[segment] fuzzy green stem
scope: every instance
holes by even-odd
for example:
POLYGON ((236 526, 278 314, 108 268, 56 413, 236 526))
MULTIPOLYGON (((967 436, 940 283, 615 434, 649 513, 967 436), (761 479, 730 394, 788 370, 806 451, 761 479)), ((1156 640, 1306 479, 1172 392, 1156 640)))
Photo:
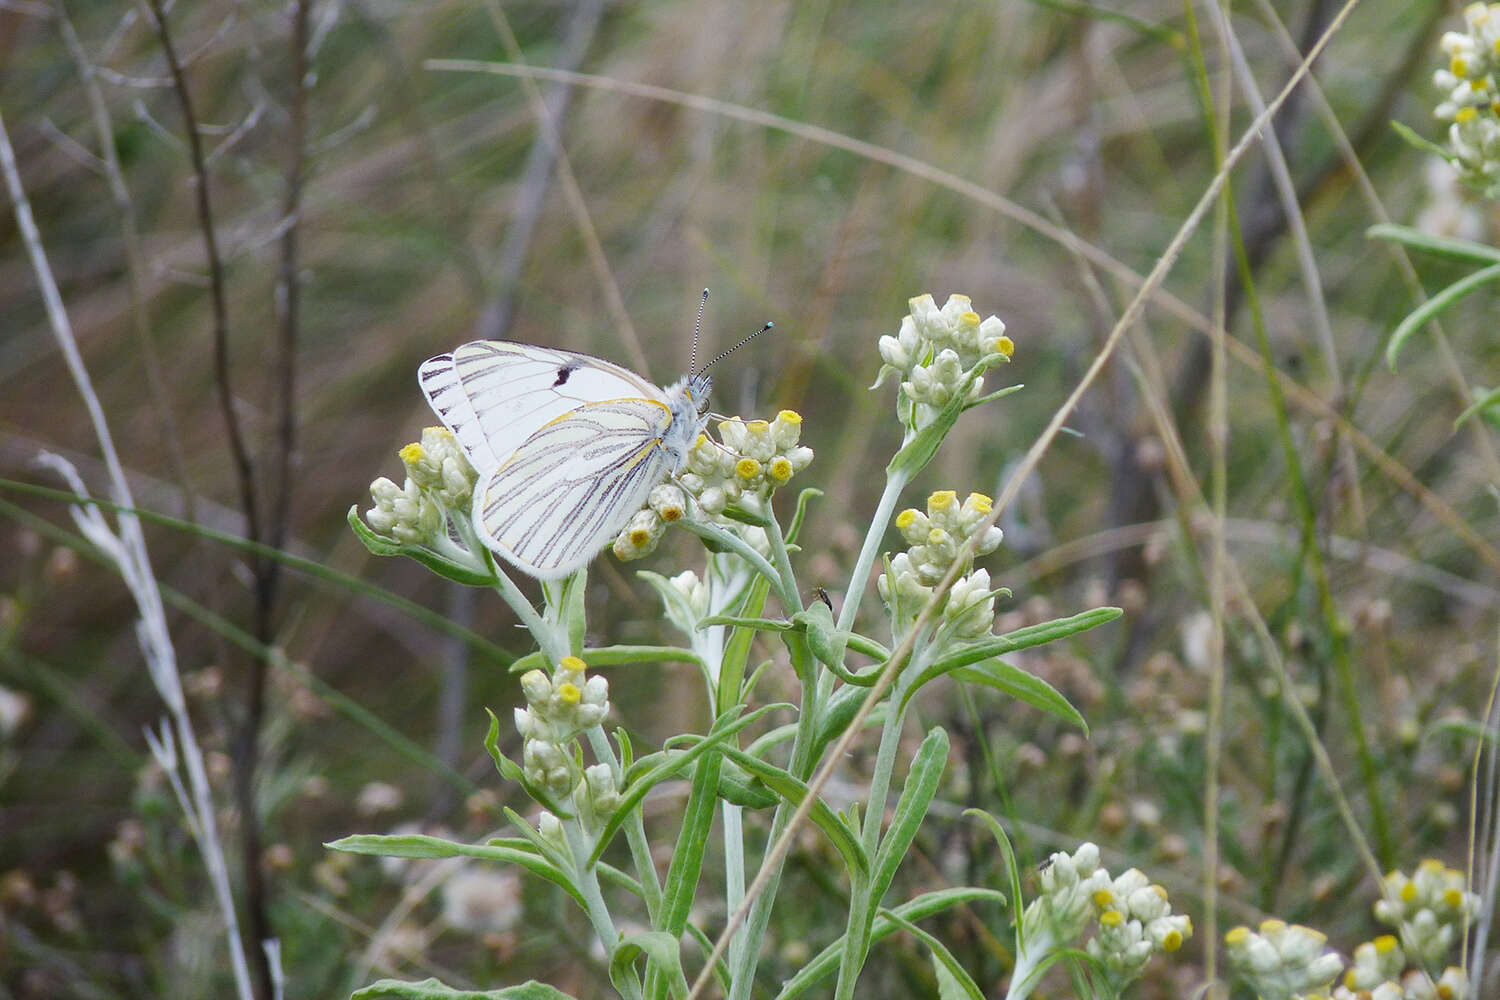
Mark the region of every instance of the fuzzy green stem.
POLYGON ((904 472, 888 472, 885 487, 868 529, 847 588, 838 620, 837 629, 846 631, 852 628, 860 605, 868 586, 869 577, 900 494, 909 481, 909 475, 904 472))
MULTIPOLYGON (((583 897, 588 918, 607 955, 612 955, 620 939, 599 885, 595 867, 582 868, 591 852, 587 836, 576 817, 561 821, 561 825, 572 856, 574 882, 583 897)), ((619 985, 626 1000, 643 1000, 640 982, 633 976, 628 976, 619 985)))
MULTIPOLYGON (((912 679, 920 676, 924 664, 921 660, 922 650, 917 647, 906 667, 895 679, 889 698, 896 711, 887 714, 874 764, 861 834, 862 844, 869 858, 874 859, 878 851, 886 804, 895 767, 906 710, 906 696, 912 679)), ((880 901, 872 898, 873 887, 868 877, 852 884, 848 920, 834 1000, 850 1000, 854 995, 855 984, 867 958, 869 946, 869 930, 872 925, 874 912, 880 901)))
POLYGON ((555 667, 570 651, 566 630, 560 631, 544 620, 490 552, 480 541, 471 524, 461 517, 454 517, 452 523, 469 551, 480 555, 494 576, 496 590, 530 633, 555 667))
MULTIPOLYGON (((728 1000, 748 1000, 760 953, 785 861, 784 855, 755 901, 741 929, 743 943, 738 962, 730 963, 731 983, 728 1000)), ((816 735, 815 721, 821 708, 817 685, 804 684, 797 726, 789 766, 791 773, 805 780, 817 762, 811 759, 811 748, 816 735)), ((811 666, 812 657, 804 637, 791 632, 784 635, 798 677, 805 677, 811 666)), ((776 844, 796 810, 784 801, 776 807, 767 840, 768 844, 776 844)))

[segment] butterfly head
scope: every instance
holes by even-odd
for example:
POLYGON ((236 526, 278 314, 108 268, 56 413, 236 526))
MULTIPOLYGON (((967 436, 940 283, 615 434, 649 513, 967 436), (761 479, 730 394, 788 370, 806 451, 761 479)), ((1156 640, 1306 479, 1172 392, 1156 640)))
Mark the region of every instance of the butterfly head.
POLYGON ((712 386, 712 378, 705 373, 701 372, 687 377, 686 393, 694 405, 699 416, 707 414, 712 386))

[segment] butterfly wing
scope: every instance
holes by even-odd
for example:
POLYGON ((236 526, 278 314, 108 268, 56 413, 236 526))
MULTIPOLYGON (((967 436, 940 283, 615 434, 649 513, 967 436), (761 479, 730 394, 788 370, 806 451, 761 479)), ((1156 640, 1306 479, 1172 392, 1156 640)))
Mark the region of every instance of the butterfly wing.
POLYGON ((419 383, 435 413, 455 436, 482 476, 498 468, 521 444, 546 425, 578 407, 604 400, 637 397, 655 401, 663 399, 662 390, 626 369, 590 355, 501 341, 474 341, 424 362, 419 369, 419 383))
POLYGON ((474 527, 487 546, 532 575, 545 579, 562 577, 590 561, 645 502, 650 491, 667 476, 673 459, 660 445, 674 417, 668 405, 653 398, 619 398, 579 406, 550 421, 527 438, 477 489, 473 510, 474 527))

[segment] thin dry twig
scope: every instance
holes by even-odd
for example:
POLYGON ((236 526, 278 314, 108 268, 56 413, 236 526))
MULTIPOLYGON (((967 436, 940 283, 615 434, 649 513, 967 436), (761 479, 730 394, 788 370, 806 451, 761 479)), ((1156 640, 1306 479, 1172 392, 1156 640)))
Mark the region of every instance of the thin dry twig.
MULTIPOLYGON (((137 603, 140 619, 137 636, 153 682, 172 719, 171 728, 164 722, 161 740, 148 733, 148 740, 158 746, 180 745, 191 791, 181 794, 226 927, 226 942, 240 1000, 249 1000, 254 995, 240 932, 206 767, 187 708, 163 605, 134 506, 134 501, 100 403, 82 359, 26 197, 4 121, 0 115, 0 168, 12 201, 19 229, 41 289, 48 318, 70 373, 82 397, 108 470, 117 528, 112 532, 96 506, 77 505, 72 512, 81 531, 110 557, 137 603)), ((83 483, 65 460, 48 455, 48 464, 61 473, 82 501, 87 498, 83 483)), ((175 779, 177 754, 157 755, 165 770, 175 779)))

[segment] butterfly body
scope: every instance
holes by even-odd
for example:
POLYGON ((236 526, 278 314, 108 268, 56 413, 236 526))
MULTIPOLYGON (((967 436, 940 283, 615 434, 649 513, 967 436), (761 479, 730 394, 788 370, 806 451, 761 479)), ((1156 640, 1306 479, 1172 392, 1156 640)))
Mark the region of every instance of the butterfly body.
POLYGON ((645 502, 650 490, 681 468, 705 424, 711 382, 705 374, 689 375, 665 390, 609 361, 578 353, 499 341, 475 341, 427 361, 419 368, 419 382, 436 414, 455 436, 478 473, 472 516, 475 532, 488 548, 532 575, 548 580, 565 576, 590 561, 645 502))

